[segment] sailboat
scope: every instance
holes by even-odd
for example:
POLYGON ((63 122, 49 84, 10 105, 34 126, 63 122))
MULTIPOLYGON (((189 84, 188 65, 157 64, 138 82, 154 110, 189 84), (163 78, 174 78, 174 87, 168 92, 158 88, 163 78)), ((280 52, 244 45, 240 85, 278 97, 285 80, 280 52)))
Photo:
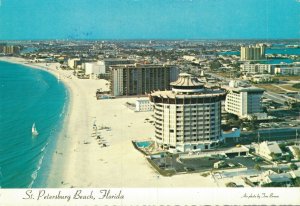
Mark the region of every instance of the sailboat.
POLYGON ((39 134, 36 128, 35 123, 33 123, 32 128, 32 134, 33 136, 37 136, 39 134))

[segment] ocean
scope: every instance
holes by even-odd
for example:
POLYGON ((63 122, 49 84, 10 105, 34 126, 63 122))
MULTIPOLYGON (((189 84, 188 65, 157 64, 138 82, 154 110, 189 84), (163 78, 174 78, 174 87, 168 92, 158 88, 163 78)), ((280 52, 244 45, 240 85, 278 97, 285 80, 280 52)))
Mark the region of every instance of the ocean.
POLYGON ((45 71, 34 69, 20 65, 3 62, 0 61, 0 184, 1 188, 25 188, 46 187, 46 181, 51 165, 52 156, 55 150, 56 141, 63 124, 65 114, 67 109, 68 95, 68 91, 63 83, 57 80, 55 76, 45 71), (31 129, 34 122, 39 134, 37 137, 32 136, 31 129))

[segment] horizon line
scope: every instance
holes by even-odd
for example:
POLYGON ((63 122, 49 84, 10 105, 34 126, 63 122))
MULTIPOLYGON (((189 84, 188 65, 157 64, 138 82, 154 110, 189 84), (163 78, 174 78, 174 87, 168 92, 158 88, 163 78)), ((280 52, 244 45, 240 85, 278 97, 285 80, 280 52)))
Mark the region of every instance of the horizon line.
POLYGON ((266 41, 279 40, 296 40, 300 41, 300 38, 113 38, 109 39, 102 38, 104 39, 98 38, 91 39, 77 38, 72 39, 74 38, 68 39, 60 38, 54 39, 56 38, 48 38, 50 39, 44 38, 46 39, 0 39, 0 42, 19 41, 152 41, 202 41, 216 41, 220 40, 225 41, 237 41, 244 40, 248 41, 252 40, 262 40, 266 41))

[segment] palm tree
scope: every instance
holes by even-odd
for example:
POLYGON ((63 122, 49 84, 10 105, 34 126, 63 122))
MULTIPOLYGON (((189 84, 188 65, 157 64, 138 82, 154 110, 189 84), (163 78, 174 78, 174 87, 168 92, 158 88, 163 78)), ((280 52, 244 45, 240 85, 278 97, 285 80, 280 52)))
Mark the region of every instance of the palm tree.
POLYGON ((298 167, 295 163, 291 163, 293 164, 290 164, 290 169, 293 170, 297 170, 298 168, 298 167))
POLYGON ((261 166, 259 164, 255 164, 254 169, 255 169, 259 171, 261 170, 261 166))

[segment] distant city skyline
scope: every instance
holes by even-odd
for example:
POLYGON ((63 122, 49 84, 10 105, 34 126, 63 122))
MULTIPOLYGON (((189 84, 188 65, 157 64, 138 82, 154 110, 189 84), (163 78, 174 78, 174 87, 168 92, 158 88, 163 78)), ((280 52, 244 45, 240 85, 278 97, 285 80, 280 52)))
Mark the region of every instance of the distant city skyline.
POLYGON ((22 40, 71 39, 290 39, 300 39, 300 2, 296 0, 182 0, 97 0, 42 0, 28 0, 24 1, 14 0, 0 0, 0 40, 22 40))

